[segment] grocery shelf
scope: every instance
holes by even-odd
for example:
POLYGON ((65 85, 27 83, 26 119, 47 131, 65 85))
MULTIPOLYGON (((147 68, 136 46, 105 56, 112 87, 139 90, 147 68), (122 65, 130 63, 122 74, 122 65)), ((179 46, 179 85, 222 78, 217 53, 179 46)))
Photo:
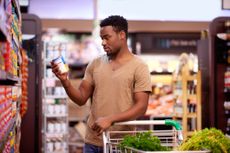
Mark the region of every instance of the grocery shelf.
POLYGON ((188 99, 192 99, 190 100, 195 99, 197 98, 197 95, 194 94, 190 94, 189 96, 188 94, 188 99))
POLYGON ((48 95, 44 96, 44 98, 51 99, 66 99, 68 97, 65 95, 59 95, 61 96, 57 95, 48 95))
MULTIPOLYGON (((187 116, 187 118, 196 118, 197 116, 197 114, 195 113, 188 113, 187 116)), ((181 113, 175 113, 173 117, 178 118, 182 118, 183 116, 183 114, 181 113)))
POLYGON ((46 117, 51 118, 63 117, 67 117, 69 115, 67 114, 45 114, 46 117))
POLYGON ((187 76, 186 80, 187 78, 187 81, 191 81, 196 80, 197 76, 195 75, 191 75, 187 76))
POLYGON ((22 78, 18 77, 21 76, 21 71, 19 71, 21 67, 20 63, 21 53, 17 52, 22 48, 20 41, 16 40, 17 45, 15 45, 15 40, 14 35, 16 31, 18 39, 21 35, 21 15, 20 11, 19 6, 16 0, 4 1, 0 1, 0 39, 1 43, 0 64, 0 87, 2 91, 1 94, 5 92, 8 95, 1 98, 2 102, 0 110, 1 111, 0 118, 0 152, 19 152, 17 145, 18 137, 19 132, 16 132, 16 129, 21 131, 21 127, 19 123, 16 124, 16 120, 19 115, 20 111, 20 105, 21 98, 19 98, 22 90, 21 82, 22 78), (14 20, 16 14, 15 10, 17 11, 17 15, 18 19, 14 20))
POLYGON ((175 80, 173 84, 175 89, 174 90, 174 94, 178 96, 177 97, 175 102, 173 119, 181 121, 183 129, 183 134, 185 139, 187 139, 194 130, 201 130, 201 72, 199 71, 196 73, 191 74, 187 68, 186 66, 182 68, 181 73, 177 78, 177 82, 175 78, 175 80), (177 103, 177 101, 179 101, 182 103, 177 103), (176 94, 180 93, 179 94, 179 95, 176 94))
POLYGON ((0 81, 9 81, 4 83, 8 83, 9 84, 11 82, 16 83, 14 82, 19 82, 20 80, 21 79, 17 76, 15 76, 3 70, 0 70, 0 81))
POLYGON ((57 138, 61 138, 68 134, 69 133, 45 133, 45 134, 48 139, 57 138))

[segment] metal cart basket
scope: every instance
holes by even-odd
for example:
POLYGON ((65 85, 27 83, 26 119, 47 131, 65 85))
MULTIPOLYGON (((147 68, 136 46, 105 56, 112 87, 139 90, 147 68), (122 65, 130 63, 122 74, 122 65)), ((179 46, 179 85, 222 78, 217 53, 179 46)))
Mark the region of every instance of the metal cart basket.
POLYGON ((133 121, 121 122, 114 124, 117 125, 132 125, 136 127, 136 130, 130 131, 107 131, 103 132, 104 153, 161 153, 166 152, 173 153, 180 152, 187 153, 185 152, 196 153, 206 153, 210 151, 146 151, 139 150, 129 147, 123 148, 123 149, 119 147, 119 143, 122 141, 124 136, 127 135, 134 135, 138 133, 143 132, 152 131, 152 134, 160 139, 161 143, 162 146, 166 146, 171 148, 175 150, 178 145, 183 141, 182 130, 181 125, 177 122, 176 121, 167 119, 168 120, 141 120, 133 121), (168 128, 164 130, 162 127, 162 130, 147 129, 141 130, 143 129, 138 129, 138 126, 145 126, 152 127, 155 125, 167 126, 171 126, 170 130, 168 128))

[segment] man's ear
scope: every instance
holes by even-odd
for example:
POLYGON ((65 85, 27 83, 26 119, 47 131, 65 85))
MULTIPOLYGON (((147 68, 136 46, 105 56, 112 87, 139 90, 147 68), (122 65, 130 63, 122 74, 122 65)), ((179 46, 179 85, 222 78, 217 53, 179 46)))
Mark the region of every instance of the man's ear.
POLYGON ((120 31, 120 38, 122 39, 126 39, 126 35, 124 31, 120 31))

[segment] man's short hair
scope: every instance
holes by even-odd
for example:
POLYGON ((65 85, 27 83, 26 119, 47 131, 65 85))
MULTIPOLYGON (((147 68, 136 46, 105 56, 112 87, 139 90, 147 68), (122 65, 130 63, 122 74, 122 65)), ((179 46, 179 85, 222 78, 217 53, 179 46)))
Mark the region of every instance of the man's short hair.
POLYGON ((128 23, 126 19, 122 16, 118 15, 112 15, 108 17, 101 21, 100 26, 101 27, 108 26, 112 26, 116 32, 124 31, 126 35, 126 39, 128 36, 128 23))

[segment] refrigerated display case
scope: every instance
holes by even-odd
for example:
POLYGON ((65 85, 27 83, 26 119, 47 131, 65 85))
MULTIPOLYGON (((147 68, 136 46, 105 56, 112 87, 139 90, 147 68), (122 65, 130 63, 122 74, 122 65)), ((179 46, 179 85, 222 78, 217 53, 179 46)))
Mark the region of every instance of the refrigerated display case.
POLYGON ((230 60, 229 62, 230 55, 229 50, 230 52, 230 41, 227 37, 225 38, 221 37, 230 33, 229 29, 230 17, 218 17, 213 20, 210 24, 209 29, 209 68, 209 74, 210 78, 209 82, 210 88, 209 93, 209 97, 210 125, 222 130, 225 133, 230 134, 230 110, 228 106, 230 100, 229 94, 230 96, 229 80, 229 76, 230 60))
POLYGON ((56 77, 52 71, 50 62, 58 57, 63 57, 61 58, 66 59, 66 43, 62 42, 52 41, 44 42, 43 60, 43 82, 42 89, 43 93, 42 98, 42 107, 43 105, 42 112, 42 130, 43 152, 46 153, 68 153, 68 129, 69 125, 68 116, 68 106, 67 99, 68 97, 64 89, 61 84, 60 80, 56 77))

